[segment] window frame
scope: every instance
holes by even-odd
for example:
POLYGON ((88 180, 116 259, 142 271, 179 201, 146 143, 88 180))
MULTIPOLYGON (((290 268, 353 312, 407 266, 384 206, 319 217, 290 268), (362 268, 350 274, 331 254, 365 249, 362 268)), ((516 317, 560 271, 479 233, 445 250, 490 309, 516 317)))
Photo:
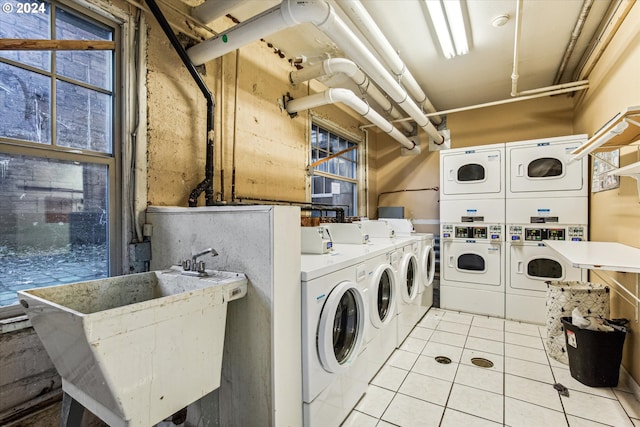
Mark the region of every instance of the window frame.
POLYGON ((314 176, 320 176, 352 183, 356 184, 356 210, 355 214, 360 217, 367 216, 366 189, 366 164, 367 142, 366 133, 360 134, 348 131, 338 124, 331 121, 326 118, 310 112, 308 126, 308 186, 308 198, 313 204, 313 185, 312 181, 314 176), (311 166, 313 162, 313 148, 311 138, 313 124, 337 136, 357 145, 356 154, 356 178, 352 179, 327 172, 317 171, 311 166))
MULTIPOLYGON (((110 221, 107 228, 109 247, 108 274, 112 276, 122 274, 126 259, 126 253, 123 248, 130 219, 123 210, 123 195, 128 193, 131 184, 126 182, 123 173, 123 163, 131 161, 125 147, 127 136, 130 132, 132 111, 127 108, 126 99, 135 89, 125 90, 124 82, 129 81, 132 68, 129 56, 133 23, 130 17, 123 11, 114 7, 102 6, 81 0, 74 1, 64 0, 46 0, 50 8, 59 7, 79 16, 106 26, 113 30, 113 40, 116 46, 112 56, 112 93, 111 153, 105 153, 56 145, 51 140, 49 144, 0 137, 0 150, 7 154, 28 156, 72 162, 90 163, 108 166, 108 208, 110 221)), ((82 88, 96 90, 100 93, 105 93, 104 89, 57 74, 54 70, 45 71, 10 59, 0 58, 1 62, 49 77, 52 89, 54 79, 76 85, 82 88)), ((17 322, 14 329, 29 326, 24 319, 24 311, 19 303, 0 307, 0 319, 8 319, 17 322)), ((56 139, 55 90, 51 90, 51 137, 56 139)), ((51 64, 55 63, 55 51, 51 50, 51 64)), ((50 25, 55 26, 54 18, 50 18, 50 25)))

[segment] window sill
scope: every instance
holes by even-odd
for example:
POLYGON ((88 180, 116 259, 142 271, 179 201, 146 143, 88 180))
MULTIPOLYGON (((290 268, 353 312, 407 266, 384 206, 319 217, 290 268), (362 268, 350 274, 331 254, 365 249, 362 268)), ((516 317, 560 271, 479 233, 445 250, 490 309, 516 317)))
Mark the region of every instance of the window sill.
POLYGON ((0 334, 12 332, 23 329, 28 328, 32 326, 30 321, 22 308, 18 303, 10 306, 0 308, 0 334))

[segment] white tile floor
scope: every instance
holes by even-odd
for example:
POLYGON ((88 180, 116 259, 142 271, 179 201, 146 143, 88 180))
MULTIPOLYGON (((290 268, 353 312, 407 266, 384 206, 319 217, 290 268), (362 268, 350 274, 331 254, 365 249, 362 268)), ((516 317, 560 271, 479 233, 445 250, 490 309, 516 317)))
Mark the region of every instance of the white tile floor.
POLYGON ((571 377, 568 366, 547 357, 544 347, 546 327, 432 308, 415 328, 400 349, 396 350, 371 383, 366 394, 344 422, 342 427, 427 427, 431 426, 450 427, 501 426, 524 427, 594 427, 599 426, 640 427, 640 403, 624 383, 615 388, 594 388, 583 385, 571 377), (475 367, 470 360, 474 357, 481 357, 494 362, 493 368, 475 367), (561 397, 552 385, 559 382, 569 389, 570 397, 561 397), (451 359, 451 364, 440 364, 435 361, 434 356, 445 356, 451 359))

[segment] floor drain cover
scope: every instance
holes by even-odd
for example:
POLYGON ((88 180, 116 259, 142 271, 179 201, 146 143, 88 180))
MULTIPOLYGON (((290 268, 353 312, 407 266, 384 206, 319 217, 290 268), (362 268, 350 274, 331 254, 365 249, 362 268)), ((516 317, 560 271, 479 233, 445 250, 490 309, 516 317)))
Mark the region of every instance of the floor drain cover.
POLYGON ((472 358, 471 361, 474 365, 485 368, 490 368, 494 366, 493 362, 487 359, 483 358, 472 358))
POLYGON ((434 358, 438 363, 445 364, 449 364, 451 363, 451 359, 445 356, 438 356, 434 358))

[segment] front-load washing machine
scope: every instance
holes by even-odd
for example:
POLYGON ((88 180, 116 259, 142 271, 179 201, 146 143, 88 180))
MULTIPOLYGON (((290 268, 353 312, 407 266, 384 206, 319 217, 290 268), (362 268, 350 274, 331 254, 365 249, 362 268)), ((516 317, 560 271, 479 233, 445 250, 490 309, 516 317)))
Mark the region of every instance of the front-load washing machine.
POLYGON ((476 199, 500 199, 505 197, 504 177, 505 173, 505 167, 504 144, 487 145, 445 150, 440 151, 440 200, 465 199, 471 198, 476 199))
POLYGON ((397 248, 399 255, 399 260, 396 273, 399 294, 397 307, 398 315, 398 339, 396 344, 399 347, 409 334, 417 322, 416 309, 416 304, 419 298, 421 282, 418 258, 419 252, 419 243, 416 237, 396 236, 397 248))
POLYGON ((586 281, 586 270, 572 267, 570 263, 542 243, 543 240, 553 240, 582 241, 587 239, 587 227, 583 225, 530 224, 507 224, 507 276, 506 299, 506 317, 511 319, 542 324, 546 322, 546 296, 547 288, 546 281, 586 281))
POLYGON ((587 159, 582 159, 570 161, 570 153, 587 141, 587 134, 507 143, 506 145, 506 198, 520 198, 554 197, 586 197, 588 193, 588 184, 587 159))
POLYGON ((380 253, 366 260, 365 264, 368 275, 369 316, 370 320, 366 342, 367 342, 364 356, 367 361, 367 368, 369 381, 373 378, 396 348, 397 336, 397 302, 399 289, 396 283, 396 272, 391 264, 391 256, 393 252, 393 247, 389 250, 377 251, 380 253))
MULTIPOLYGON (((408 237, 415 237, 418 241, 418 248, 416 254, 418 261, 418 267, 420 282, 418 289, 418 296, 413 302, 411 318, 409 322, 415 324, 423 317, 426 312, 433 304, 433 283, 436 263, 435 256, 435 236, 431 233, 419 233, 415 232, 412 222, 408 219, 388 218, 379 219, 391 225, 395 229, 397 238, 408 237)), ((455 200, 453 203, 464 202, 455 200)))
POLYGON ((421 282, 419 289, 418 299, 416 303, 418 307, 418 312, 416 318, 416 323, 419 321, 433 304, 433 283, 435 276, 436 259, 435 244, 435 236, 431 233, 416 233, 416 235, 421 242, 420 252, 418 258, 421 282))
POLYGON ((451 224, 445 223, 441 225, 440 292, 440 304, 441 308, 468 312, 498 317, 505 317, 505 303, 504 299, 505 287, 504 267, 505 263, 504 238, 504 229, 502 224, 486 224, 464 223, 451 224))
POLYGON ((309 427, 340 425, 364 394, 369 381, 366 361, 362 356, 370 321, 368 311, 368 296, 366 290, 366 272, 362 256, 336 251, 331 254, 301 256, 302 314, 303 425, 309 427))

